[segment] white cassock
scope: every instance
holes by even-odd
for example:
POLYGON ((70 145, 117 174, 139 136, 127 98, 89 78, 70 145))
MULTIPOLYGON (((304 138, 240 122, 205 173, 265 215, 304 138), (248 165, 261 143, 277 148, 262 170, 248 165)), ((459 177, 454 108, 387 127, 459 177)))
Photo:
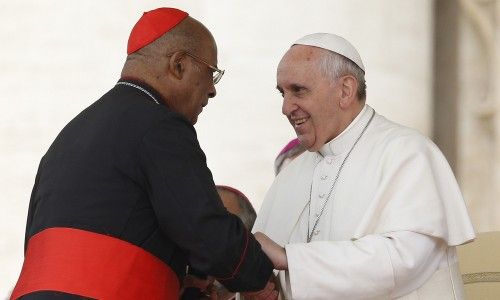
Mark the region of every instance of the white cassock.
POLYGON ((261 231, 279 244, 285 247, 288 261, 288 271, 280 273, 280 281, 288 299, 463 299, 463 286, 457 262, 455 246, 471 241, 475 236, 459 187, 445 158, 433 142, 416 131, 394 123, 375 113, 371 107, 366 105, 353 122, 337 137, 325 145, 317 152, 306 152, 290 163, 277 177, 267 194, 257 218, 253 231, 261 231), (328 195, 342 163, 373 113, 374 117, 345 162, 328 202, 328 195), (324 209, 310 243, 306 243, 308 233, 312 228, 324 205, 324 209))

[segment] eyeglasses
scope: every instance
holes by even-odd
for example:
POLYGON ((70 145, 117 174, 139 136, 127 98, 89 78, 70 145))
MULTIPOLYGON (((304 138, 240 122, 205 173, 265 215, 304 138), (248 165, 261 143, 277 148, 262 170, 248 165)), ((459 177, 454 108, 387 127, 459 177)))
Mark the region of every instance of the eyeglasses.
POLYGON ((213 81, 214 85, 218 83, 221 79, 225 71, 226 70, 221 70, 195 55, 190 53, 186 51, 183 51, 183 53, 189 56, 197 61, 202 63, 204 64, 209 68, 210 68, 213 73, 213 81))

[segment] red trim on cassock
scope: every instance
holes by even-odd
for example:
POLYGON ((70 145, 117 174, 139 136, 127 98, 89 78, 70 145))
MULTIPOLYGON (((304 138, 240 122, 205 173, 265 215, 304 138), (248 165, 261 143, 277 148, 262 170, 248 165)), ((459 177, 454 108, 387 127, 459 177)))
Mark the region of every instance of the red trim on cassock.
POLYGON ((72 228, 48 228, 31 237, 29 241, 20 277, 10 299, 16 299, 24 295, 38 291, 57 291, 99 299, 178 299, 180 286, 176 274, 162 261, 143 249, 127 242, 110 236, 72 228))
POLYGON ((245 230, 246 236, 245 246, 243 250, 238 263, 234 270, 230 276, 225 278, 217 278, 215 279, 222 280, 226 280, 233 279, 235 276, 239 271, 241 265, 246 255, 247 250, 249 241, 248 230, 245 230))

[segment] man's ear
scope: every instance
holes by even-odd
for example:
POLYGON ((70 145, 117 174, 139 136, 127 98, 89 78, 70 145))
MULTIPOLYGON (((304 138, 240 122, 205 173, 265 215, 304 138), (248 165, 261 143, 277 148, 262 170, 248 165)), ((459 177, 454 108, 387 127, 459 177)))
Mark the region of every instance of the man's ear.
POLYGON ((343 110, 347 108, 357 99, 357 95, 358 83, 354 76, 348 75, 347 75, 340 78, 340 84, 341 93, 340 106, 343 110))
POLYGON ((183 59, 186 56, 181 52, 176 52, 170 56, 170 60, 169 60, 167 68, 167 72, 177 79, 182 79, 184 75, 186 67, 185 62, 183 59))

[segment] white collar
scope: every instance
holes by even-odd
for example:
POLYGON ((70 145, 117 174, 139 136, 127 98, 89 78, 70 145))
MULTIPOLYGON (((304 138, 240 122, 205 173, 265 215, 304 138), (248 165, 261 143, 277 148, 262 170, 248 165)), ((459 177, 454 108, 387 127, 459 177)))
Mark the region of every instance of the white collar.
POLYGON ((352 146, 356 139, 361 133, 366 125, 368 123, 373 112, 373 108, 366 104, 363 108, 353 121, 349 125, 349 126, 345 129, 336 137, 321 147, 317 153, 320 157, 331 156, 336 156, 343 153, 352 146))

